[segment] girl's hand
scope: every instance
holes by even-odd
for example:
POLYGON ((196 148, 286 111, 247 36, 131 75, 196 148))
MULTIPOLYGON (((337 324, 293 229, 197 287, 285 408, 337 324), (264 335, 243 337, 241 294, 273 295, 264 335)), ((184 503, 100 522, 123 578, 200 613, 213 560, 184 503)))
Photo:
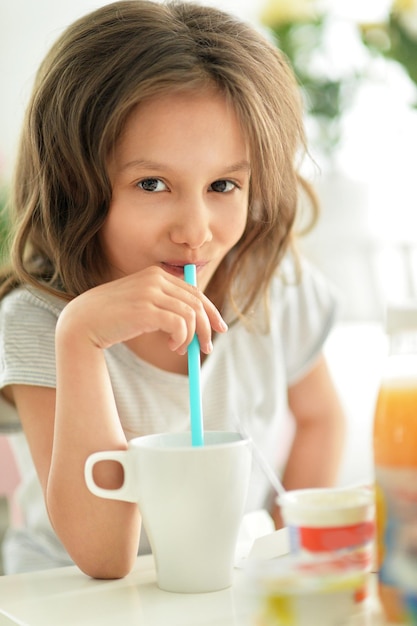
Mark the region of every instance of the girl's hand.
POLYGON ((212 330, 222 333, 227 330, 227 326, 213 303, 198 288, 188 284, 158 267, 153 266, 134 274, 100 285, 78 296, 65 307, 58 322, 57 332, 62 332, 65 328, 69 333, 87 337, 92 344, 102 349, 134 338, 146 333, 161 331, 167 334, 168 347, 179 354, 184 354, 195 333, 197 334, 202 352, 209 354, 212 349, 212 330))

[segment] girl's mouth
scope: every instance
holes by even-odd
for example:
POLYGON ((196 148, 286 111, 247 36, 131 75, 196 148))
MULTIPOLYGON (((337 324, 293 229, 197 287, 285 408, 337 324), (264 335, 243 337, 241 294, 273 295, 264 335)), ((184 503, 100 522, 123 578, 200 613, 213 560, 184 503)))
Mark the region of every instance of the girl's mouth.
MULTIPOLYGON (((177 262, 179 263, 174 262, 170 263, 171 262, 162 262, 161 264, 163 269, 169 273, 180 278, 184 278, 184 266, 190 262, 186 261, 187 262, 177 262)), ((205 264, 201 262, 200 264, 196 264, 196 268, 197 272, 202 269, 205 264)))
POLYGON ((173 275, 178 277, 183 278, 184 274, 184 265, 179 265, 167 263, 162 263, 162 266, 164 270, 173 275))

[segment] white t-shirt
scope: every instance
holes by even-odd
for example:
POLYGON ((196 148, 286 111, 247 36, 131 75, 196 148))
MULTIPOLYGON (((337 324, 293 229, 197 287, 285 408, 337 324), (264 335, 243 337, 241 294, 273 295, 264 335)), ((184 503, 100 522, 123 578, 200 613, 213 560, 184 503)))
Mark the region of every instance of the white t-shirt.
MULTIPOLYGON (((249 331, 240 323, 231 326, 226 334, 216 336, 213 353, 204 360, 201 370, 204 430, 236 430, 239 422, 260 447, 270 464, 280 472, 279 461, 285 458, 284 442, 288 446, 288 424, 287 389, 307 372, 317 358, 335 317, 335 297, 322 276, 309 265, 304 263, 301 282, 284 282, 277 275, 272 282, 270 302, 270 328, 267 333, 256 327, 257 311, 253 317, 254 323, 249 331)), ((127 438, 160 432, 189 430, 189 410, 188 377, 164 371, 140 359, 122 343, 106 349, 106 360, 122 425, 127 438)), ((32 288, 20 287, 6 296, 0 305, 0 388, 10 384, 29 384, 55 388, 56 383, 54 339, 56 322, 66 303, 32 288)), ((48 519, 41 490, 24 434, 20 432, 10 437, 22 478, 18 493, 18 503, 24 517, 24 527, 8 531, 4 544, 5 571, 9 573, 73 564, 53 531, 48 519)), ((271 490, 267 479, 254 460, 247 506, 247 511, 264 508, 271 490)), ((15 410, 0 396, 0 431, 2 420, 9 428, 12 421, 19 427, 19 419, 15 410)))

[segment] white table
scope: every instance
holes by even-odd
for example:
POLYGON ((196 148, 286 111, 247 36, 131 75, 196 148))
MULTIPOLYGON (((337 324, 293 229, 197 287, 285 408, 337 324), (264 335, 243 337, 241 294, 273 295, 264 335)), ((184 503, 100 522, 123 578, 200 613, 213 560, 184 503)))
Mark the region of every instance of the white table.
MULTIPOLYGON (((243 602, 237 602, 238 590, 234 587, 219 592, 202 594, 176 594, 162 591, 156 586, 154 565, 152 556, 139 557, 133 571, 125 579, 108 581, 90 579, 75 566, 32 573, 0 577, 0 626, 24 625, 29 626, 80 626, 96 624, 102 626, 195 626, 199 625, 226 626, 242 626, 246 612, 243 602)), ((242 573, 236 570, 237 578, 242 573)))
MULTIPOLYGON (((93 625, 108 626, 250 626, 254 623, 252 618, 253 600, 247 592, 244 576, 241 570, 235 569, 233 587, 222 591, 203 594, 178 594, 161 591, 156 585, 154 564, 152 556, 138 557, 134 570, 125 579, 108 581, 90 579, 74 566, 38 572, 0 577, 0 626, 89 626, 93 625)), ((369 616, 364 623, 368 626, 382 623, 377 619, 369 616)))

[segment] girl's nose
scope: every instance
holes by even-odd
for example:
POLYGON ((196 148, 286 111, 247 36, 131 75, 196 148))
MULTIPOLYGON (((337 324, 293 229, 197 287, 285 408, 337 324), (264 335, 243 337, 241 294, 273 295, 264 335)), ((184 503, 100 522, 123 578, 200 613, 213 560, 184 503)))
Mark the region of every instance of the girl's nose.
POLYGON ((170 238, 174 243, 187 246, 193 249, 200 248, 206 243, 212 240, 212 234, 210 224, 210 215, 208 207, 200 200, 182 206, 176 213, 170 229, 170 238))

